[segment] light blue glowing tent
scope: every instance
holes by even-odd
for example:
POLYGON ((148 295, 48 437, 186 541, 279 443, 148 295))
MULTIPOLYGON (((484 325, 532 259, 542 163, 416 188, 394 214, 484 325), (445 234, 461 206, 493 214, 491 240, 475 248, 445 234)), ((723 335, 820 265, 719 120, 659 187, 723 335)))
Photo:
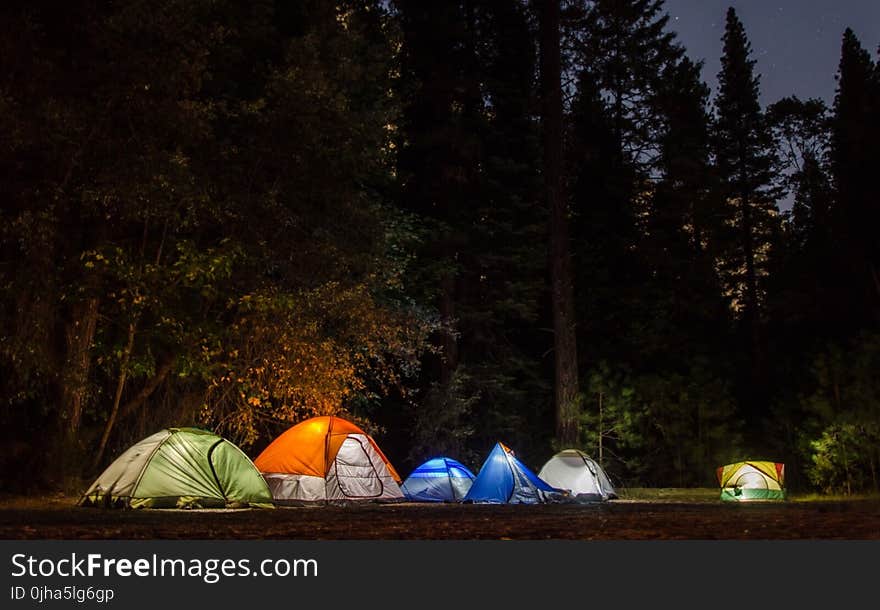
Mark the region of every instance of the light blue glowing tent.
POLYGON ((426 502, 461 502, 470 488, 475 476, 468 468, 459 462, 449 457, 436 457, 426 461, 413 471, 400 487, 408 500, 426 502))
POLYGON ((513 451, 501 443, 497 443, 486 459, 463 501, 477 503, 512 504, 533 504, 569 501, 569 494, 565 491, 553 487, 539 477, 515 457, 513 451))

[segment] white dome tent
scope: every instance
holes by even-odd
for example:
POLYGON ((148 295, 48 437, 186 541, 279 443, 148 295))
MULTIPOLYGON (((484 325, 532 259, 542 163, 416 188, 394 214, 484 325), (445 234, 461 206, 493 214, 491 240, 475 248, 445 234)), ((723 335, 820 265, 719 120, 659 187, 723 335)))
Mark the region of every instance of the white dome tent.
POLYGON ((577 449, 566 449, 559 452, 546 462, 539 472, 538 476, 554 487, 569 490, 576 500, 583 501, 604 501, 618 497, 607 475, 600 465, 585 453, 577 449))

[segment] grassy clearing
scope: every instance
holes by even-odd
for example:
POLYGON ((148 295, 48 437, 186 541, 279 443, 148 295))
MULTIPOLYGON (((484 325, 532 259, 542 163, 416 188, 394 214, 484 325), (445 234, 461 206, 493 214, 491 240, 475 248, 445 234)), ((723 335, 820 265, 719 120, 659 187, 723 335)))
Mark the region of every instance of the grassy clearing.
POLYGON ((868 494, 837 495, 812 493, 804 493, 802 494, 793 494, 788 497, 789 501, 802 502, 849 502, 870 500, 871 501, 880 501, 880 493, 868 494))
MULTIPOLYGON (((624 488, 616 490, 621 500, 671 502, 720 502, 720 488, 624 488)), ((880 494, 868 494, 838 495, 811 493, 790 494, 786 497, 789 502, 852 502, 868 500, 876 501, 880 500, 880 494)))
MULTIPOLYGON (((720 489, 716 488, 616 488, 620 501, 671 503, 720 503, 720 489)), ((79 496, 64 493, 25 495, 21 494, 5 494, 0 491, 0 510, 66 510, 76 507, 79 496)), ((788 494, 787 501, 797 503, 831 503, 871 501, 880 503, 880 493, 855 495, 836 495, 813 493, 788 494)))
POLYGON ((680 502, 718 502, 720 498, 720 489, 714 488, 623 488, 616 490, 621 500, 680 502))

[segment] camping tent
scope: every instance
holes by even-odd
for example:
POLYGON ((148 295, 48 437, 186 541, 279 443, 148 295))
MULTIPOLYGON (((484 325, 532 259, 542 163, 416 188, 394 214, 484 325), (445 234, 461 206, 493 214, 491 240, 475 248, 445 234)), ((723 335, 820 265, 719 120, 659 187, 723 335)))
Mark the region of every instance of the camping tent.
POLYGON ((721 489, 721 500, 728 501, 783 500, 785 496, 784 481, 784 464, 770 461, 743 461, 719 467, 716 472, 721 489))
POLYGON ((411 473, 400 487, 408 500, 430 502, 454 502, 462 500, 470 488, 475 476, 468 468, 459 462, 449 457, 435 457, 424 462, 411 473))
POLYGON ((294 503, 299 502, 361 500, 376 500, 387 501, 404 499, 399 484, 401 479, 373 439, 355 424, 337 416, 320 416, 308 419, 291 427, 268 445, 254 462, 268 483, 276 502, 294 503))
POLYGON ((483 503, 535 504, 559 501, 567 497, 567 493, 550 485, 541 479, 515 457, 513 451, 502 443, 497 443, 483 464, 477 476, 463 500, 464 502, 483 503))
POLYGON ((194 428, 168 428, 149 436, 129 448, 110 464, 88 489, 79 501, 80 506, 97 506, 143 508, 206 508, 246 506, 257 507, 272 507, 272 497, 267 485, 249 458, 234 444, 210 432, 194 428))
POLYGON ((567 449, 557 453, 546 462, 537 475, 549 484, 557 488, 568 490, 577 499, 583 501, 602 501, 618 497, 606 473, 598 463, 582 451, 575 449, 567 449))

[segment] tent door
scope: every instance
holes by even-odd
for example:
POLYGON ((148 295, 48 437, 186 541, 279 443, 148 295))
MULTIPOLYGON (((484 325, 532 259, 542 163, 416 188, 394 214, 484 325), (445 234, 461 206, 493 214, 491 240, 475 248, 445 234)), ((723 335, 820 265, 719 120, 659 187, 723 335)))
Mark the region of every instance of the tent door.
POLYGON ((340 490, 347 498, 370 498, 382 496, 384 489, 383 484, 365 448, 361 439, 348 436, 342 444, 336 456, 335 465, 337 479, 340 490))
POLYGON ((753 472, 745 472, 739 475, 733 484, 736 488, 759 489, 769 489, 770 487, 767 477, 763 473, 751 471, 753 472))
POLYGON ((218 475, 214 462, 214 452, 221 444, 225 442, 223 439, 219 439, 209 449, 207 457, 211 472, 218 489, 223 497, 224 501, 228 501, 226 490, 218 475))

